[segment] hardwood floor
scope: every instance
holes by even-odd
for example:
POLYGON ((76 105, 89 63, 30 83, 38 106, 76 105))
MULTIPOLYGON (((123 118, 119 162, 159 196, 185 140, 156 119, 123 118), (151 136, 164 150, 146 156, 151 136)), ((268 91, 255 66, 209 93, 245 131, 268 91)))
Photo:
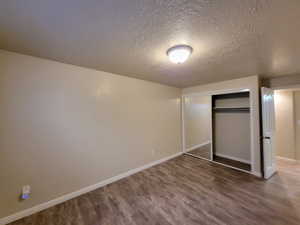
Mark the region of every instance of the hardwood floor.
POLYGON ((288 173, 288 174, 296 176, 300 174, 300 161, 291 160, 279 157, 278 159, 277 157, 277 164, 278 170, 282 172, 283 173, 288 173))
POLYGON ((269 180, 265 181, 248 174, 218 165, 214 163, 189 156, 183 155, 167 162, 151 168, 119 181, 46 210, 11 224, 12 225, 117 225, 168 225, 172 224, 181 225, 226 225, 300 225, 300 174, 290 173, 282 169, 269 180))

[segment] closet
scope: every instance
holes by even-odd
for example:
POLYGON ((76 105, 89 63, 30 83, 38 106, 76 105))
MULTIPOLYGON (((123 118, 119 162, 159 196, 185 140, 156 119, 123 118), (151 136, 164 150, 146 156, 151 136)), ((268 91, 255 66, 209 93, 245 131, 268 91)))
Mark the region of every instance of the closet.
POLYGON ((250 117, 251 119, 250 93, 248 89, 240 92, 232 93, 205 94, 201 93, 185 96, 183 98, 183 117, 184 153, 194 157, 204 159, 233 168, 247 172, 252 172, 251 137, 250 117))
POLYGON ((251 153, 250 114, 250 103, 249 92, 242 92, 238 93, 215 95, 212 96, 212 141, 213 161, 247 171, 251 171, 251 153))

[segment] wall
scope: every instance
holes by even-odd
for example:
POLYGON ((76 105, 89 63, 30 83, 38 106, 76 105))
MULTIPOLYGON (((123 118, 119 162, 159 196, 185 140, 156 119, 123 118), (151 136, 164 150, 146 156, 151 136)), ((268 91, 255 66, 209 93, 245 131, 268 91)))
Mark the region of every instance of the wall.
POLYGON ((295 91, 294 94, 294 102, 295 120, 295 132, 296 130, 295 136, 296 154, 296 160, 300 160, 300 91, 295 91))
POLYGON ((179 89, 140 80, 51 61, 13 53, 0 50, 0 101, 1 105, 0 116, 0 218, 88 186, 153 161, 172 155, 181 151, 180 116, 180 100, 181 90, 179 89), (23 202, 18 200, 21 188, 25 184, 32 185, 32 198, 23 202))
POLYGON ((296 86, 297 88, 300 84, 300 76, 299 74, 297 75, 290 75, 277 77, 266 79, 263 80, 263 84, 264 86, 276 89, 288 88, 292 88, 296 86))
POLYGON ((189 149, 201 144, 209 142, 211 139, 211 96, 192 96, 185 98, 185 109, 184 113, 185 123, 185 139, 186 149, 189 149))
POLYGON ((252 76, 244 78, 238 79, 221 82, 208 84, 206 85, 201 85, 183 89, 183 95, 189 95, 198 93, 213 94, 221 93, 225 90, 227 91, 240 89, 241 90, 246 89, 250 89, 251 107, 252 116, 251 119, 251 147, 253 154, 252 160, 254 165, 252 169, 254 174, 259 175, 261 174, 261 159, 260 136, 260 118, 259 111, 260 113, 259 100, 259 81, 258 76, 252 76))
POLYGON ((293 91, 275 91, 275 110, 276 132, 276 154, 281 157, 292 159, 296 159, 296 154, 295 149, 296 151, 295 140, 295 130, 294 107, 294 95, 293 91))

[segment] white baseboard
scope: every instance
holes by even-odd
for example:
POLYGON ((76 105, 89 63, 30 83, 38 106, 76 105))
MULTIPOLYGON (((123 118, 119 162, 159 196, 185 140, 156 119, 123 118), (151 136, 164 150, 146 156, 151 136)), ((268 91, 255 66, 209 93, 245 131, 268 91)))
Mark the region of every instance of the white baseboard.
POLYGON ((226 154, 215 153, 215 155, 221 157, 226 158, 237 161, 244 163, 251 164, 250 160, 246 160, 236 157, 225 155, 226 154))
POLYGON ((262 173, 260 172, 253 171, 250 173, 257 177, 262 178, 262 173))
POLYGON ((146 169, 164 162, 176 157, 182 154, 182 152, 180 152, 175 154, 161 159, 150 163, 138 168, 133 169, 126 172, 110 178, 103 181, 99 183, 92 185, 71 193, 62 196, 44 203, 40 204, 28 209, 21 211, 9 216, 0 219, 0 225, 4 225, 20 219, 41 211, 54 206, 61 203, 89 192, 124 178, 139 172, 146 169))
POLYGON ((299 162, 299 160, 287 158, 285 157, 277 156, 275 157, 281 160, 284 160, 296 162, 299 162))
POLYGON ((211 141, 206 141, 206 142, 196 145, 192 147, 186 149, 186 152, 192 151, 193 150, 204 146, 211 143, 211 141))

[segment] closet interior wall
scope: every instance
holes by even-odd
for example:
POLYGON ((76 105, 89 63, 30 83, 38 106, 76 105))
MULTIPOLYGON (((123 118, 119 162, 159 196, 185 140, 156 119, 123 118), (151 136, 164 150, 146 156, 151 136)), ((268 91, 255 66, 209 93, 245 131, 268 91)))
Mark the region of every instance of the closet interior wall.
POLYGON ((216 95, 212 96, 213 118, 213 160, 225 164, 245 170, 251 171, 251 147, 250 110, 249 92, 242 92, 240 93, 216 95))

